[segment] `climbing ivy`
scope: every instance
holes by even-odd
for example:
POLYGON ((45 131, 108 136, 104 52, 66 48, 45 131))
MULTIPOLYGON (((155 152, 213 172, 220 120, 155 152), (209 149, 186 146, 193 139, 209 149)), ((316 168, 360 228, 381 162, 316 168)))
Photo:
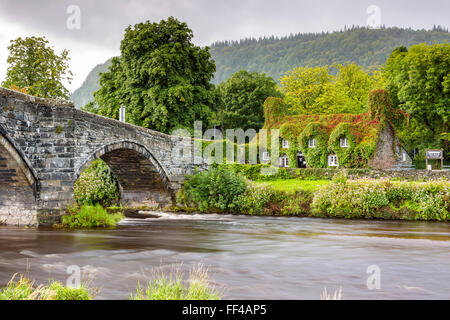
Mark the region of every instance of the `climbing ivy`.
POLYGON ((340 167, 368 167, 368 162, 375 153, 380 133, 387 124, 394 128, 404 125, 409 116, 403 111, 393 107, 388 92, 383 89, 376 89, 369 93, 368 112, 360 114, 335 114, 313 115, 292 115, 288 114, 287 108, 282 99, 270 97, 266 99, 264 106, 266 121, 263 129, 268 129, 268 151, 270 151, 270 129, 280 129, 280 155, 285 154, 289 157, 290 166, 295 168, 297 152, 302 152, 309 167, 324 168, 328 167, 328 154, 337 154, 340 167), (347 148, 340 147, 340 141, 343 137, 347 138, 348 144, 347 148), (282 138, 289 141, 289 149, 283 149, 281 145, 282 138), (308 141, 312 138, 316 139, 315 148, 308 147, 308 141))
POLYGON ((323 168, 327 167, 328 143, 328 137, 326 132, 326 128, 319 122, 310 122, 305 128, 299 138, 300 142, 300 149, 304 155, 306 161, 308 165, 312 167, 323 168), (315 139, 315 147, 309 147, 309 139, 315 139))

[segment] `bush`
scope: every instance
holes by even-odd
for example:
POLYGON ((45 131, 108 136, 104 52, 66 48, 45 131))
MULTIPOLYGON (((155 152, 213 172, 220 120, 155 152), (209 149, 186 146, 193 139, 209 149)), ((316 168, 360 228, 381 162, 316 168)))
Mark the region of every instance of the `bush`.
POLYGON ((46 286, 41 285, 35 287, 34 282, 22 275, 18 281, 14 283, 15 275, 10 281, 6 287, 0 290, 0 300, 91 300, 93 297, 87 288, 83 286, 77 288, 73 288, 65 286, 60 282, 52 281, 46 286))
POLYGON ((118 183, 111 170, 105 162, 100 159, 97 159, 84 171, 76 182, 74 188, 74 193, 75 199, 79 205, 94 205, 98 203, 105 207, 118 203, 119 195, 118 183))
POLYGON ((120 212, 110 214, 103 208, 98 204, 95 206, 84 205, 80 207, 69 208, 69 214, 62 217, 62 223, 56 226, 60 227, 75 228, 80 228, 82 229, 87 228, 110 227, 115 227, 119 221, 123 219, 124 215, 120 212))
POLYGON ((391 181, 386 179, 374 180, 362 179, 360 180, 350 180, 343 183, 332 183, 321 188, 315 195, 312 204, 312 215, 319 216, 354 218, 375 218, 429 220, 449 221, 449 206, 450 184, 446 181, 414 182, 402 181, 391 181))
POLYGON ((212 169, 189 176, 187 176, 182 189, 178 195, 177 200, 185 205, 193 205, 199 208, 199 210, 204 211, 211 209, 229 210, 234 208, 234 199, 245 192, 246 188, 246 182, 243 176, 233 171, 220 167, 213 167, 212 169))
POLYGON ((234 200, 234 206, 236 209, 236 213, 248 214, 253 215, 260 215, 264 213, 269 213, 265 210, 270 204, 274 205, 282 201, 284 197, 284 192, 276 191, 270 187, 259 184, 249 183, 249 184, 245 192, 237 196, 234 200))
POLYGON ((272 187, 255 183, 250 183, 247 188, 244 194, 238 196, 235 200, 236 213, 255 215, 307 215, 309 212, 309 208, 311 200, 311 195, 309 192, 297 191, 289 192, 281 190, 277 190, 272 187))

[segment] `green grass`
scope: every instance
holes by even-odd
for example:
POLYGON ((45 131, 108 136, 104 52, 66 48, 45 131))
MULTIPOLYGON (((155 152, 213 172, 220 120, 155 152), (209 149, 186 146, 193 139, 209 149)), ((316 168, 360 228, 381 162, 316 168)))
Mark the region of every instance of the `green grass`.
POLYGON ((43 285, 35 286, 34 282, 22 275, 20 277, 18 281, 14 281, 16 274, 13 277, 5 288, 0 289, 0 300, 91 300, 93 297, 90 292, 86 287, 82 286, 78 288, 73 288, 65 286, 60 282, 56 281, 50 281, 48 285, 43 285))
POLYGON ((192 270, 188 281, 183 282, 181 273, 178 271, 169 275, 166 275, 161 272, 155 276, 153 280, 149 281, 143 289, 139 283, 138 284, 135 295, 130 295, 130 300, 218 300, 221 298, 215 289, 208 286, 208 272, 201 265, 197 269, 192 270))
POLYGON ((97 204, 96 206, 86 205, 69 209, 68 215, 63 216, 60 224, 54 225, 58 227, 78 229, 99 228, 115 227, 119 221, 123 219, 124 215, 120 212, 114 213, 108 213, 101 205, 97 204))
POLYGON ((305 180, 289 179, 287 180, 261 181, 257 181, 257 183, 263 184, 271 187, 276 190, 289 192, 290 191, 308 191, 310 192, 318 190, 321 186, 329 184, 332 181, 328 180, 305 180))

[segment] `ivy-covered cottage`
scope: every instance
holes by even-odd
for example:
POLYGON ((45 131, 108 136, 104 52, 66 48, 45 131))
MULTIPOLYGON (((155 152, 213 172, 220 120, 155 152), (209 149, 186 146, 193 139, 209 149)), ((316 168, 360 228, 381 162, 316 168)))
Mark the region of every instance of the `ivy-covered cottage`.
MULTIPOLYGON (((279 129, 280 138, 279 165, 283 167, 313 167, 317 168, 336 167, 344 167, 348 168, 367 167, 379 169, 407 168, 411 166, 412 160, 402 145, 395 133, 396 128, 404 124, 408 120, 408 115, 400 110, 393 108, 388 93, 384 90, 374 90, 369 95, 368 112, 361 114, 290 115, 285 115, 286 108, 282 99, 269 97, 264 104, 265 122, 263 129, 267 129, 269 135, 271 129, 279 129)), ((270 162, 270 144, 261 156, 262 162, 270 162)))

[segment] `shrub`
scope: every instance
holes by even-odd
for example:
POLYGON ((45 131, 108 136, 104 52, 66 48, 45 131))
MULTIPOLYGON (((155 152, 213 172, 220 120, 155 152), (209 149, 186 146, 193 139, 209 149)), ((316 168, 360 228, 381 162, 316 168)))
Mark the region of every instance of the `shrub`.
POLYGON ((65 286, 60 282, 56 281, 52 281, 47 285, 34 286, 34 282, 22 275, 17 282, 14 281, 16 274, 10 281, 4 289, 0 289, 0 300, 91 300, 93 296, 85 286, 81 286, 78 288, 73 288, 65 286))
POLYGON ((75 199, 79 205, 85 205, 83 204, 94 205, 98 203, 105 207, 106 207, 118 202, 119 198, 119 194, 118 183, 111 170, 105 162, 100 159, 96 159, 81 175, 74 185, 74 193, 75 199))
POLYGON ((246 188, 246 182, 243 176, 233 171, 223 167, 216 167, 215 165, 212 169, 186 177, 183 187, 177 197, 178 202, 180 202, 186 205, 196 205, 201 211, 205 211, 209 209, 229 210, 234 208, 234 199, 245 192, 246 188))
POLYGON ((245 192, 237 196, 234 200, 234 207, 236 208, 236 212, 239 213, 254 215, 260 215, 264 213, 264 209, 270 204, 275 205, 281 201, 283 197, 283 192, 277 191, 267 186, 250 182, 245 192))
POLYGON ((363 179, 359 180, 350 180, 345 183, 332 183, 321 188, 315 195, 312 204, 312 214, 318 216, 323 216, 353 218, 392 218, 442 221, 449 220, 449 204, 450 184, 446 181, 415 182, 401 181, 390 181, 386 179, 374 180, 363 179))
POLYGON ((123 219, 124 215, 120 212, 109 214, 101 205, 97 204, 96 206, 84 205, 80 207, 69 208, 69 214, 62 217, 62 223, 56 226, 60 227, 75 228, 87 228, 110 227, 115 227, 119 221, 123 219))

